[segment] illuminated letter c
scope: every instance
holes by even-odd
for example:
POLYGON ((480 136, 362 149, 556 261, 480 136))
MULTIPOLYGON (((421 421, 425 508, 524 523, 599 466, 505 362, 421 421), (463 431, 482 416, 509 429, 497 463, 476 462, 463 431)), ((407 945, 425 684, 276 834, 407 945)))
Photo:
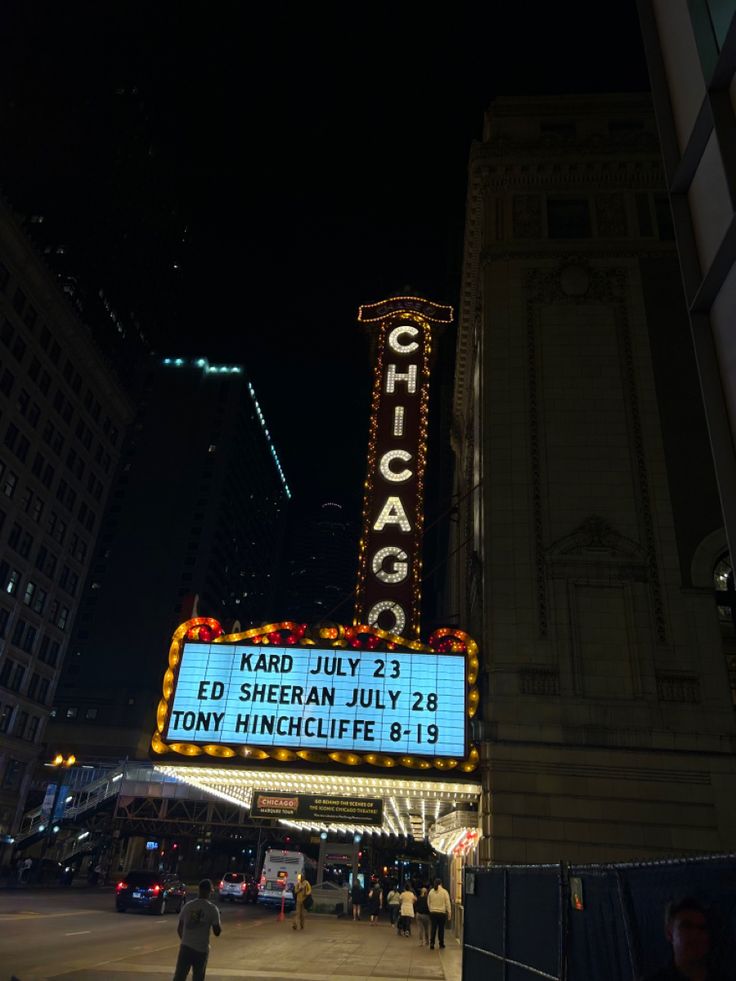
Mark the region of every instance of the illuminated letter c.
POLYGON ((410 479, 413 473, 410 469, 404 469, 398 472, 392 470, 390 466, 391 462, 395 459, 399 459, 406 463, 412 459, 412 455, 408 451, 400 449, 396 449, 385 452, 379 462, 379 469, 382 476, 385 480, 392 482, 403 482, 410 479))
POLYGON ((408 343, 402 343, 400 339, 402 335, 408 335, 411 337, 415 337, 420 333, 417 327, 404 323, 392 329, 389 334, 388 341, 389 347, 395 352, 399 354, 411 354, 420 347, 416 341, 412 341, 408 343))

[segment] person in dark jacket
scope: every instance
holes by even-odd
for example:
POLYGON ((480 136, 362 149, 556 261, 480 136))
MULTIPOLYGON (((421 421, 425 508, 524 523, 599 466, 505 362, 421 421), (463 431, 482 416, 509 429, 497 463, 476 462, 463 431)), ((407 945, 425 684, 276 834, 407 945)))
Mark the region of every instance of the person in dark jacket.
POLYGON ((425 945, 429 946, 430 940, 430 929, 431 923, 429 911, 427 895, 428 891, 426 887, 422 887, 415 908, 416 920, 419 931, 419 946, 425 945))
POLYGON ((356 875, 351 888, 350 893, 353 915, 353 920, 360 920, 361 909, 364 893, 363 888, 359 880, 356 875))
POLYGON ((377 924, 383 904, 383 892, 380 884, 377 880, 372 883, 368 898, 368 903, 370 915, 370 920, 371 924, 377 924))

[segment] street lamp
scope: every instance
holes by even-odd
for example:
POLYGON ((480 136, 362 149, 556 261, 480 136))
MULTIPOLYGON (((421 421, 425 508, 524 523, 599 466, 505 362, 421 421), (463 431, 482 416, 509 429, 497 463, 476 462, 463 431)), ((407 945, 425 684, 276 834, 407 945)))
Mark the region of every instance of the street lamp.
POLYGON ((46 765, 57 770, 55 791, 51 811, 49 818, 49 829, 51 829, 54 820, 62 783, 64 770, 70 769, 76 762, 76 757, 73 753, 65 757, 61 753, 57 753, 52 761, 46 765))
MULTIPOLYGON (((60 826, 54 823, 63 779, 64 772, 69 770, 78 761, 73 753, 65 757, 62 753, 57 753, 51 762, 44 765, 56 769, 55 788, 51 810, 46 828, 46 835, 42 852, 38 878, 40 882, 43 874, 43 860, 46 855, 51 838, 60 830, 60 826)), ((44 829, 41 825, 39 830, 44 829)))

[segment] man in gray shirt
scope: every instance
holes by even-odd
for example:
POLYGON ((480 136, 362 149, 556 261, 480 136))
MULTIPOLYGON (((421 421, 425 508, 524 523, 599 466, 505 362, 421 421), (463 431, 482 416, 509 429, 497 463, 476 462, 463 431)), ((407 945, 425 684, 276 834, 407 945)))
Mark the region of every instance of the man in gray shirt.
POLYGON ((209 933, 211 928, 215 936, 221 935, 221 925, 219 909, 208 899, 212 892, 212 882, 208 879, 203 879, 199 884, 199 897, 189 902, 183 907, 179 916, 177 931, 182 942, 180 947, 173 981, 186 981, 191 967, 193 981, 204 981, 209 951, 209 933))

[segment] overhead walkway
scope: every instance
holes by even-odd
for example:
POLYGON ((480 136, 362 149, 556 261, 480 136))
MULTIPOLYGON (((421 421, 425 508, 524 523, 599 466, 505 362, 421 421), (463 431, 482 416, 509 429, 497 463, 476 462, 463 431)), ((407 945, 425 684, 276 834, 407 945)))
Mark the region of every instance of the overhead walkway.
MULTIPOLYGON (((73 829, 94 831, 98 815, 104 815, 107 821, 112 817, 125 823, 127 834, 144 834, 163 823, 171 828, 172 833, 183 833, 190 825, 226 826, 241 827, 252 822, 243 808, 234 804, 230 806, 215 796, 159 771, 149 763, 129 762, 105 770, 97 778, 82 786, 68 788, 61 812, 54 823, 62 834, 73 829)), ((49 809, 38 806, 25 813, 15 840, 16 848, 24 849, 41 840, 48 833, 50 821, 49 809)))

